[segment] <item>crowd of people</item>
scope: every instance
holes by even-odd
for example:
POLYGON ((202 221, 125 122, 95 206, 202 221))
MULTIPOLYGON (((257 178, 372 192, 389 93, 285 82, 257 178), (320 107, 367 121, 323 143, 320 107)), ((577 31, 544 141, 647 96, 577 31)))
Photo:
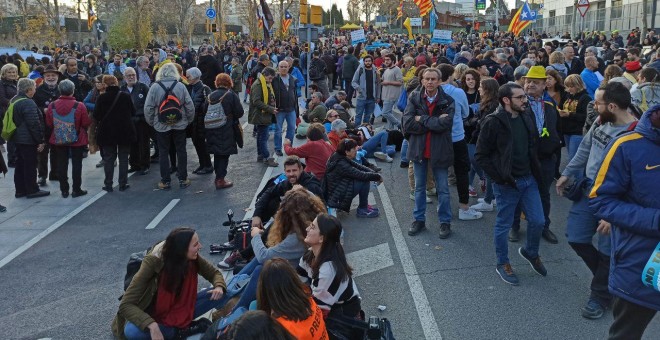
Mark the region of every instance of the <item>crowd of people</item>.
POLYGON ((238 297, 226 319, 234 322, 214 330, 212 338, 243 339, 247 334, 268 333, 272 339, 323 339, 337 331, 342 318, 361 319, 359 291, 345 257, 339 211, 350 212, 353 199, 358 196, 357 218, 377 218, 380 212, 367 201, 370 189, 384 181, 378 162, 391 163, 400 152, 400 166, 408 172, 410 199, 415 202, 408 236, 423 234, 427 226, 426 207, 436 199, 439 238, 452 236, 451 185, 458 191, 458 220, 477 220, 496 210, 494 233, 496 272, 509 285, 520 283, 509 261, 509 244, 521 239, 521 220, 526 220, 525 245, 517 251, 541 277, 548 274, 539 254, 541 239, 553 245, 559 242, 550 219, 552 188, 573 201, 566 227, 568 243, 594 275, 581 316, 598 320, 610 307, 615 315, 609 339, 640 338, 660 304, 654 257, 660 238, 660 203, 657 184, 660 158, 660 45, 651 30, 645 34, 651 52, 643 54, 634 32, 626 47, 617 31, 609 40, 602 34, 588 34, 567 42, 545 39, 542 33, 516 38, 507 33, 455 34, 450 45, 432 44, 426 35, 409 42, 406 37, 370 31, 367 44, 353 45, 341 34, 324 39, 312 50, 293 39, 263 42, 237 36, 218 46, 163 46, 115 53, 85 46, 82 51, 66 48, 36 50, 51 56, 37 60, 16 55, 0 57, 0 106, 9 167, 14 167, 15 198, 48 196, 47 181, 58 181, 62 197, 86 195, 82 185, 82 161, 99 151, 105 175, 103 190, 113 192, 114 168, 118 166, 118 191, 129 190, 128 173, 148 174, 152 164, 159 164, 158 190, 170 190, 174 172, 181 190, 189 187, 187 139, 191 139, 198 158, 195 175, 215 174, 214 185, 219 190, 234 186, 227 176, 230 156, 237 154, 246 137, 239 122, 245 105, 256 143, 256 161, 270 167, 280 166, 275 155, 283 159, 284 172, 257 197, 248 246, 234 251, 215 267, 197 254, 202 245, 194 229, 176 228, 162 244, 152 249, 123 297, 112 329, 116 336, 131 339, 175 337, 203 331, 209 325, 193 319, 238 297), (239 288, 225 282, 219 270, 234 270, 243 281, 239 288), (197 293, 197 273, 213 284, 213 288, 197 293), (72 187, 68 182, 69 157, 72 164, 72 187), (292 146, 294 139, 306 139, 301 146, 292 146))

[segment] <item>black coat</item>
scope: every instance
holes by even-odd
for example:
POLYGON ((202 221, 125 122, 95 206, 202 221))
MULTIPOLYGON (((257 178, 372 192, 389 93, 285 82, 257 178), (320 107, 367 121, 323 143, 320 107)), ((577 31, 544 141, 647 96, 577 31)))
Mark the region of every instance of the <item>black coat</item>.
MULTIPOLYGON (((266 189, 259 195, 256 202, 253 216, 260 217, 264 222, 267 221, 274 216, 280 204, 282 197, 293 187, 287 179, 266 189)), ((322 197, 323 192, 322 190, 320 181, 312 174, 304 171, 302 171, 297 184, 299 184, 318 197, 322 197)))
POLYGON ((37 88, 33 99, 39 108, 43 110, 52 102, 59 98, 60 94, 57 85, 51 89, 46 83, 44 83, 37 88))
MULTIPOLYGON (((219 128, 205 130, 207 149, 210 154, 227 155, 237 154, 238 150, 235 136, 233 126, 240 123, 239 119, 244 115, 243 107, 238 96, 233 91, 221 88, 212 93, 209 97, 211 103, 217 103, 224 94, 225 96, 222 100, 222 106, 224 111, 227 116, 227 123, 223 126, 219 128)), ((201 123, 203 127, 203 117, 201 123)))
POLYGON ((322 185, 326 203, 330 207, 336 208, 344 211, 349 212, 352 200, 355 196, 353 192, 354 181, 377 181, 381 178, 379 174, 364 166, 359 164, 343 155, 341 155, 335 152, 328 160, 324 180, 322 185))
POLYGON ((19 102, 14 104, 13 111, 13 120, 16 126, 16 130, 10 140, 17 144, 36 145, 44 143, 45 137, 45 125, 43 115, 33 100, 24 94, 19 94, 11 101, 14 102, 22 98, 24 99, 19 102))
POLYGON ((193 102, 195 109, 195 116, 192 124, 188 126, 190 137, 194 138, 203 139, 205 138, 204 119, 208 105, 207 104, 207 96, 211 94, 212 90, 201 81, 189 86, 188 84, 187 89, 193 102))
POLYGON ((217 75, 223 71, 218 62, 213 56, 209 55, 199 56, 199 60, 197 64, 197 68, 202 72, 201 80, 204 84, 212 89, 216 88, 215 87, 215 79, 217 75))
POLYGON ((72 81, 75 85, 75 89, 74 96, 76 100, 80 102, 84 102, 84 100, 87 95, 94 87, 91 81, 89 76, 79 71, 75 76, 71 76, 65 73, 64 79, 68 79, 72 81), (85 79, 83 80, 78 79, 78 74, 81 74, 85 76, 85 79))
POLYGON ((146 100, 147 95, 149 91, 149 87, 143 83, 137 82, 134 86, 131 92, 128 91, 128 87, 125 84, 121 86, 121 91, 130 95, 132 101, 135 108, 133 116, 133 122, 145 121, 144 111, 144 107, 146 100))
POLYGON ((0 117, 4 117, 4 113, 5 113, 9 105, 9 101, 17 94, 17 81, 9 81, 4 79, 0 81, 0 117))
POLYGON ((135 113, 135 108, 129 94, 120 91, 119 87, 113 86, 107 88, 106 92, 100 95, 97 100, 93 116, 97 122, 97 144, 101 146, 130 145, 136 141, 136 133, 132 118, 135 113), (108 111, 118 94, 119 98, 111 112, 108 111))

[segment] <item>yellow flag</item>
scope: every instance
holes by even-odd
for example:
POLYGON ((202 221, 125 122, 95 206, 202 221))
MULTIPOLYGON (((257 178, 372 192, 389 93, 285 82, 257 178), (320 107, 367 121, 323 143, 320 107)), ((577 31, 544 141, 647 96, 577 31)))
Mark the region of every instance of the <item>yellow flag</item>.
POLYGON ((408 18, 404 21, 403 26, 407 28, 409 39, 410 40, 414 40, 412 30, 410 23, 410 18, 408 18))

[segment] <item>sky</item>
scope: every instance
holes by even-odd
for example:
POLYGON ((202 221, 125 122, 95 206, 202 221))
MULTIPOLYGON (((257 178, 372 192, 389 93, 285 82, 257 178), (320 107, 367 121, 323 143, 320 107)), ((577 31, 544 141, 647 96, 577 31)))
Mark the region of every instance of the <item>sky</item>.
MULTIPOLYGON (((347 4, 348 0, 309 0, 308 2, 313 5, 321 5, 325 9, 330 9, 333 4, 337 4, 338 9, 343 9, 344 16, 347 17, 347 4)), ((515 2, 515 0, 505 0, 510 9, 512 9, 515 2)), ((487 5, 490 5, 490 0, 487 0, 487 5)), ((403 0, 407 2, 413 0, 403 0)), ((454 2, 453 0, 451 1, 445 1, 448 2, 454 2)), ((395 0, 389 0, 392 1, 397 1, 395 0)))

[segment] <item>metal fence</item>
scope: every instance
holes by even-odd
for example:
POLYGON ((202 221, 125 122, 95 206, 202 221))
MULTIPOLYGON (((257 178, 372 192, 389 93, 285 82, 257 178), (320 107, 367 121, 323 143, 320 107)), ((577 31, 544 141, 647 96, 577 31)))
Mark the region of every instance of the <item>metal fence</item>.
MULTIPOLYGON (((631 31, 633 28, 642 26, 643 10, 643 2, 605 8, 605 1, 594 2, 583 19, 573 6, 568 6, 566 12, 571 14, 558 16, 552 15, 554 11, 545 9, 543 12, 543 18, 528 26, 529 30, 543 31, 552 36, 570 31, 573 37, 579 32, 587 30, 592 31, 596 30, 609 32, 613 30, 618 30, 624 35, 631 31)), ((648 1, 647 14, 648 12, 647 20, 649 27, 651 25, 653 0, 648 1)), ((656 16, 656 24, 659 22, 660 18, 656 16)), ((613 0, 613 4, 618 1, 613 0)))

